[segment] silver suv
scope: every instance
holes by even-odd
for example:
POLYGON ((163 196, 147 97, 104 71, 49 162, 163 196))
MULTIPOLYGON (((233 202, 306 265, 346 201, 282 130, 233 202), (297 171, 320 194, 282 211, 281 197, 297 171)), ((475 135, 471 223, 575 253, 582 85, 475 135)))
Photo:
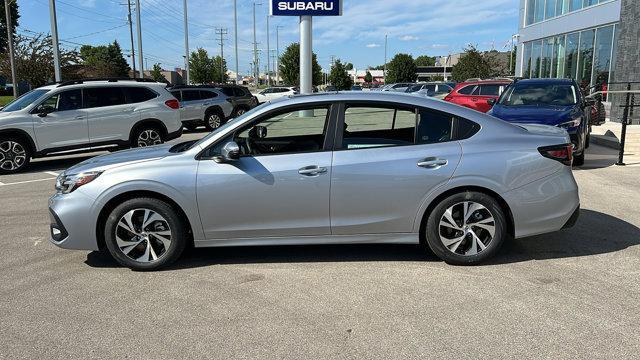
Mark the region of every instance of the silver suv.
POLYGON ((194 130, 199 126, 203 125, 209 130, 215 129, 226 122, 233 114, 234 106, 230 98, 217 88, 206 86, 177 86, 170 89, 172 95, 180 101, 181 115, 182 124, 189 130, 194 130))
POLYGON ((31 159, 73 150, 84 151, 94 151, 98 149, 137 147, 156 145, 180 136, 182 129, 178 111, 180 104, 165 88, 165 84, 138 80, 78 80, 40 87, 27 93, 10 103, 0 110, 0 174, 14 173, 24 169, 31 159))

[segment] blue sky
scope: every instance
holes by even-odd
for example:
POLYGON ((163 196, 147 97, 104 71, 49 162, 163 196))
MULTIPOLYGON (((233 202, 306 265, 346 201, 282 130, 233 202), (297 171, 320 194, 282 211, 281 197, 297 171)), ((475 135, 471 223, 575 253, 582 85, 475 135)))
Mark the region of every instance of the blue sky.
MULTIPOLYGON (((401 52, 417 56, 423 54, 434 56, 458 52, 469 42, 483 49, 495 48, 501 50, 517 30, 519 0, 344 0, 344 12, 342 17, 316 17, 313 24, 314 50, 323 68, 328 68, 332 54, 346 62, 352 62, 359 69, 384 63, 384 35, 388 34, 389 57, 401 52)), ((65 47, 79 47, 75 44, 103 44, 117 39, 126 53, 130 48, 129 32, 126 23, 126 0, 57 0, 59 36, 65 47)), ((183 65, 184 43, 182 0, 142 0, 143 51, 149 66, 157 62, 167 69, 183 65)), ((224 52, 230 69, 234 70, 233 31, 233 0, 188 0, 189 28, 189 43, 191 50, 201 46, 216 56, 221 51, 215 35, 215 27, 229 28, 224 52)), ((252 1, 238 0, 238 25, 240 73, 249 72, 253 46, 252 1)), ((48 0, 18 0, 21 15, 19 32, 46 32, 50 31, 48 0)), ((297 17, 271 17, 270 22, 271 31, 270 46, 275 50, 275 27, 280 26, 280 50, 299 38, 297 17)), ((261 64, 266 64, 266 19, 268 12, 268 0, 258 0, 264 4, 256 8, 258 48, 262 49, 261 64)))

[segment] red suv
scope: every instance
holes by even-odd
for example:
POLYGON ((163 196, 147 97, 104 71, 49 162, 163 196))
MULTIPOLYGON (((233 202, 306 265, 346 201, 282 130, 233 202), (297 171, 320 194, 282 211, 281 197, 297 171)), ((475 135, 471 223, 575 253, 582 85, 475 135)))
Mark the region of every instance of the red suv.
POLYGON ((487 102, 492 99, 497 100, 502 93, 511 82, 510 80, 483 80, 479 81, 472 81, 460 83, 444 98, 444 100, 482 112, 487 112, 492 106, 487 102))

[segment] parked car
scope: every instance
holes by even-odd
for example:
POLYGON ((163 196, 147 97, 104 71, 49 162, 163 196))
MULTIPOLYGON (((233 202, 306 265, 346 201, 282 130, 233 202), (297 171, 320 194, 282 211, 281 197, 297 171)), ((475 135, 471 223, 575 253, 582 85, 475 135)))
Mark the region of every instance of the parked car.
POLYGON ((571 170, 572 148, 565 130, 543 125, 516 126, 487 115, 438 100, 393 93, 365 92, 340 93, 296 96, 256 108, 200 140, 102 156, 81 163, 61 173, 56 182, 57 193, 49 200, 52 242, 62 248, 92 250, 104 248, 122 265, 135 269, 151 270, 166 266, 178 259, 188 243, 198 247, 298 244, 391 243, 424 244, 443 260, 453 264, 477 264, 494 256, 504 241, 554 231, 573 225, 579 213, 578 189, 571 170))
POLYGON ((260 104, 276 99, 286 96, 294 95, 298 93, 294 87, 269 87, 259 92, 255 95, 257 99, 260 104))
POLYGON ((182 85, 173 87, 169 90, 180 102, 180 114, 182 123, 185 128, 191 131, 195 130, 198 126, 204 126, 210 131, 219 127, 232 117, 234 109, 234 104, 230 98, 217 88, 207 85, 182 85))
POLYGON ((232 114, 231 117, 236 117, 242 115, 246 112, 258 105, 258 100, 246 87, 237 85, 226 84, 224 85, 216 85, 216 89, 226 95, 233 106, 232 114))
POLYGON ((350 90, 353 91, 362 91, 362 87, 358 85, 353 85, 350 90))
POLYGON ((128 80, 96 80, 72 81, 40 87, 27 93, 8 104, 0 112, 0 174, 14 173, 25 169, 29 163, 30 159, 72 151, 96 151, 96 149, 108 149, 156 145, 180 136, 182 132, 179 111, 179 103, 165 88, 165 84, 153 82, 128 80))
POLYGON ((402 92, 403 92, 409 87, 415 84, 413 83, 395 83, 393 84, 388 84, 384 86, 380 89, 381 91, 402 92))
POLYGON ((332 85, 326 85, 324 91, 327 92, 334 92, 338 91, 336 87, 332 85))
POLYGON ((481 80, 477 81, 459 83, 448 95, 444 97, 444 100, 482 112, 487 112, 492 106, 488 104, 488 100, 496 100, 504 90, 511 82, 510 80, 481 80))
POLYGON ((497 101, 491 100, 493 107, 488 114, 512 123, 543 124, 558 127, 566 130, 570 137, 574 152, 573 163, 578 166, 584 164, 585 150, 589 146, 590 134, 590 125, 591 111, 595 101, 584 98, 576 82, 571 79, 527 79, 518 81, 511 85, 497 101))
POLYGON ((427 96, 442 99, 450 93, 454 89, 447 84, 442 82, 431 82, 427 83, 423 83, 417 84, 407 88, 405 92, 414 94, 427 96))

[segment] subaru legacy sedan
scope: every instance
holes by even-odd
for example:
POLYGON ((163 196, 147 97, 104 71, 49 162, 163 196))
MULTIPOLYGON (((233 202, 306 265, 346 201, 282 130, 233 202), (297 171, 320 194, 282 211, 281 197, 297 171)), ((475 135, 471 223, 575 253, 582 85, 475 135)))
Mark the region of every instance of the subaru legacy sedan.
POLYGON ((397 93, 373 92, 347 92, 292 96, 267 103, 226 124, 199 141, 119 152, 89 159, 61 173, 56 183, 57 192, 49 201, 52 242, 63 249, 107 250, 119 264, 138 270, 154 270, 178 260, 185 247, 257 246, 290 244, 419 243, 450 264, 478 264, 494 256, 505 240, 556 231, 573 225, 579 213, 578 189, 571 170, 572 148, 566 130, 546 125, 515 125, 451 103, 397 93))

